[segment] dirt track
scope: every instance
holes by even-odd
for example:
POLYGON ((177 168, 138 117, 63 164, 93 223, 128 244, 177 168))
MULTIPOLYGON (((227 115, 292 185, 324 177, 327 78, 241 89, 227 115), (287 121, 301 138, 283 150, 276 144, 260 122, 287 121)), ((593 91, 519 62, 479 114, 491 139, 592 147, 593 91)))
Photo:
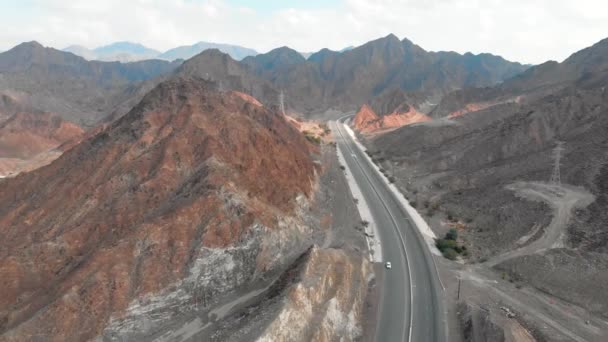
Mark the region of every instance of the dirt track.
POLYGON ((517 195, 530 200, 536 200, 543 201, 550 205, 554 212, 552 222, 545 228, 541 237, 526 246, 519 248, 497 256, 484 263, 487 267, 492 267, 512 258, 533 254, 550 249, 564 247, 563 238, 566 233, 566 228, 571 217, 573 209, 587 206, 594 201, 594 196, 584 189, 566 185, 557 185, 540 182, 517 182, 508 186, 507 189, 514 191, 517 195))

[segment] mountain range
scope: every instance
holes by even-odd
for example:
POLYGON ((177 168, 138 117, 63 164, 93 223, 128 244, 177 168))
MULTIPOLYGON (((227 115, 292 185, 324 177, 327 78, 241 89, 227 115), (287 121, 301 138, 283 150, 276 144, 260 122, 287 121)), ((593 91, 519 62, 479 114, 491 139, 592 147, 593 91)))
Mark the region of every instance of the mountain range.
POLYGON ((195 44, 186 46, 181 46, 162 52, 148 48, 138 43, 126 42, 118 42, 93 49, 92 50, 82 46, 76 45, 69 46, 61 51, 71 52, 88 60, 131 62, 152 59, 158 59, 172 61, 183 59, 188 59, 208 49, 217 49, 228 54, 235 60, 240 60, 248 56, 257 55, 255 50, 235 45, 204 42, 199 42, 195 44))
POLYGON ((82 126, 90 126, 99 122, 116 108, 124 100, 129 96, 129 91, 137 84, 175 69, 182 61, 170 62, 158 60, 149 60, 129 63, 88 61, 76 55, 45 47, 36 42, 22 43, 8 51, 0 54, 0 93, 7 95, 15 102, 20 102, 22 105, 43 111, 56 113, 61 117, 82 126))
MULTIPOLYGON (((364 201, 352 196, 337 143, 325 121, 356 112, 352 124, 372 159, 438 233, 452 232, 461 263, 438 259, 439 274, 447 273, 446 293, 456 293, 453 280, 462 276, 464 303, 476 295, 480 312, 489 304, 507 328, 528 326, 533 312, 517 306, 517 319, 510 319, 503 295, 485 295, 499 284, 527 299, 538 291, 552 300, 563 300, 592 335, 588 316, 607 317, 608 194, 608 39, 576 53, 562 63, 550 62, 535 66, 523 65, 495 55, 428 51, 406 39, 390 35, 344 51, 321 50, 307 57, 286 46, 263 54, 202 44, 167 52, 167 58, 188 57, 172 61, 156 59, 128 62, 88 60, 72 52, 129 60, 160 53, 135 44, 119 43, 91 51, 72 46, 69 53, 28 41, 0 54, 0 265, 0 341, 171 340, 238 341, 362 340, 378 302, 377 268, 369 261, 368 224, 357 211, 364 201), (481 272, 500 272, 487 282, 481 272)), ((475 329, 494 329, 494 322, 482 315, 463 325, 464 334, 483 335, 475 329)), ((540 342, 548 330, 529 328, 540 342)), ((447 312, 459 312, 453 302, 447 312)))
MULTIPOLYGON (((411 105, 418 110, 451 89, 472 85, 487 85, 496 83, 526 68, 518 63, 512 63, 491 55, 460 55, 453 53, 429 53, 406 40, 400 41, 394 36, 389 36, 358 47, 338 52, 325 49, 305 59, 301 54, 287 47, 278 48, 267 53, 246 57, 240 62, 216 49, 207 49, 201 44, 194 50, 186 48, 188 54, 204 51, 186 61, 146 60, 126 63, 116 62, 88 61, 71 53, 44 47, 36 42, 23 43, 0 55, 0 119, 6 119, 18 112, 35 113, 48 113, 86 129, 115 120, 125 114, 159 83, 173 75, 196 77, 218 82, 220 88, 250 94, 269 107, 278 106, 279 94, 284 92, 288 111, 300 116, 311 115, 312 111, 322 112, 328 109, 349 110, 377 98, 385 98, 399 90, 408 99, 416 99, 411 105), (369 70, 374 76, 364 77, 358 70, 369 70)), ((121 43, 99 49, 103 53, 115 53, 125 49, 145 54, 151 51, 139 45, 121 43)), ((27 160, 19 160, 20 167, 13 170, 5 169, 5 174, 29 168, 27 160)), ((4 161, 14 166, 15 160, 4 161)), ((38 156, 29 156, 35 161, 38 156)), ((41 165, 37 160, 33 165, 41 165)))
MULTIPOLYGON (((413 93, 427 103, 423 111, 427 110, 445 94, 462 87, 495 85, 526 70, 529 66, 507 61, 500 57, 489 54, 474 55, 469 53, 463 55, 453 52, 428 52, 406 39, 400 40, 394 34, 339 53, 325 48, 305 59, 296 51, 284 46, 266 53, 245 58, 242 62, 257 76, 271 82, 276 89, 281 89, 290 108, 305 115, 312 115, 324 112, 330 108, 344 111, 353 110, 377 96, 397 90, 413 93)), ((263 99, 269 101, 276 101, 276 99, 263 99)))
MULTIPOLYGON (((212 49, 216 49, 231 56, 235 60, 239 61, 250 56, 254 56, 258 54, 256 50, 236 45, 206 42, 202 41, 192 45, 179 46, 162 52, 143 46, 142 44, 129 42, 117 42, 104 46, 93 49, 89 49, 79 45, 72 45, 62 50, 82 57, 88 60, 131 62, 152 59, 158 59, 172 61, 181 59, 186 60, 206 50, 212 49)), ((299 52, 300 55, 307 59, 315 52, 299 52)), ((342 52, 354 49, 353 45, 337 51, 342 52)))

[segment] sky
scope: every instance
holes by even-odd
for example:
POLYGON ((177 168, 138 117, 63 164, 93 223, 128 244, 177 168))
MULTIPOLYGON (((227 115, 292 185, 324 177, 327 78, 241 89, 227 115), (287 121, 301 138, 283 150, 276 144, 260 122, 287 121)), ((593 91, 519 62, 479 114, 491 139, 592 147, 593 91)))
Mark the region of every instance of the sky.
POLYGON ((407 38, 423 48, 430 51, 487 52, 499 55, 513 61, 536 64, 549 60, 561 61, 571 54, 608 36, 608 1, 604 0, 296 0, 114 0, 88 1, 60 0, 0 0, 0 51, 7 50, 21 42, 35 40, 44 45, 61 49, 74 44, 92 48, 118 41, 132 41, 162 51, 181 45, 190 45, 199 41, 235 44, 266 52, 279 46, 288 46, 302 52, 313 52, 325 47, 336 50, 352 45, 357 46, 392 33, 401 38, 407 38))

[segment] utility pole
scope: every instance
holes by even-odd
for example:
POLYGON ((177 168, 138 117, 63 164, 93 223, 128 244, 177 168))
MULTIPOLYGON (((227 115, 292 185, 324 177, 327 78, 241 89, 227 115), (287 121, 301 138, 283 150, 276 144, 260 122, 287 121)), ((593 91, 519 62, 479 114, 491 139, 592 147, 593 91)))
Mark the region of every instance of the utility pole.
POLYGON ((553 158, 554 164, 553 171, 551 177, 550 182, 555 185, 561 185, 561 171, 560 173, 562 153, 565 149, 564 146, 564 142, 556 141, 556 146, 553 150, 553 158))
POLYGON ((461 299, 460 298, 461 286, 461 279, 459 276, 458 281, 458 285, 457 300, 461 299))

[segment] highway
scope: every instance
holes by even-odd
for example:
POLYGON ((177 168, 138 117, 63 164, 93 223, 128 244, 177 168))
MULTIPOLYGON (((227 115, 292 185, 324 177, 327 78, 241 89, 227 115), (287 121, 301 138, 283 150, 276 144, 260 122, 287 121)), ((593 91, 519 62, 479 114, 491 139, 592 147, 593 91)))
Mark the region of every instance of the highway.
POLYGON ((336 142, 343 154, 348 167, 364 196, 378 229, 383 261, 392 262, 392 270, 384 269, 383 281, 381 285, 376 331, 376 342, 404 341, 423 342, 447 341, 443 299, 443 290, 430 251, 421 234, 412 223, 405 209, 390 190, 380 174, 374 170, 370 162, 345 130, 342 122, 348 117, 329 123, 335 135, 336 142))

